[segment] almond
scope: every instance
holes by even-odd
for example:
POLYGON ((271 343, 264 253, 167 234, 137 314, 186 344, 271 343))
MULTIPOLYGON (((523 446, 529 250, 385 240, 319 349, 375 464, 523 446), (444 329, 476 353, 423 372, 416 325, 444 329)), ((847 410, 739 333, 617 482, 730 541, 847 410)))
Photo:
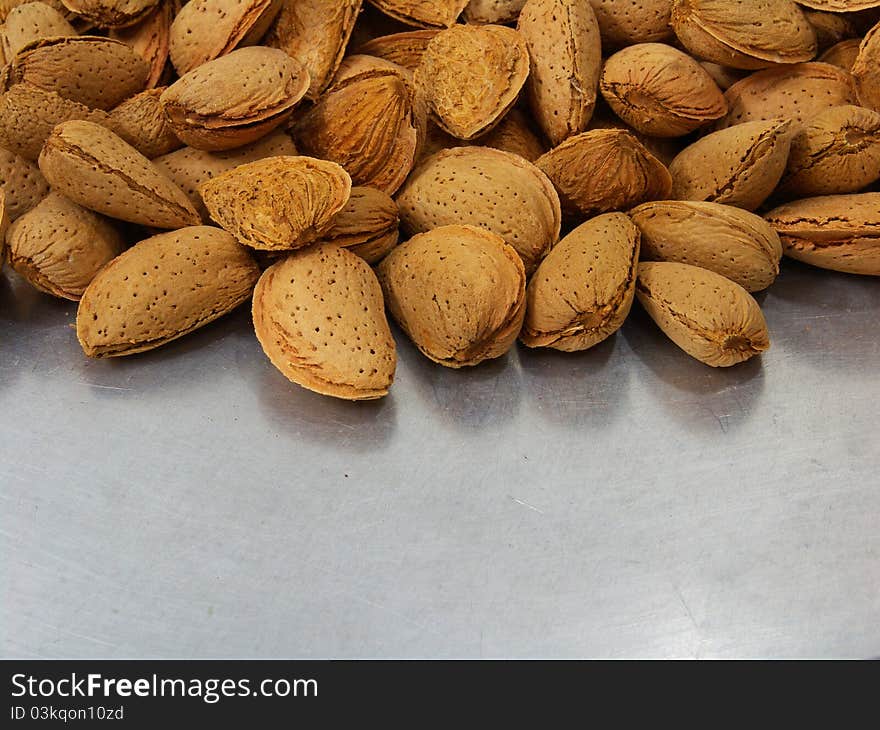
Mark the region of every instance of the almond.
POLYGON ((398 244, 399 210, 393 199, 385 193, 374 188, 364 187, 353 187, 347 204, 333 219, 329 228, 322 236, 322 241, 345 247, 363 258, 371 265, 376 263, 398 244))
POLYGON ((751 210, 758 208, 773 192, 785 171, 791 143, 791 120, 777 120, 744 123, 707 135, 684 149, 670 164, 669 171, 672 176, 672 197, 680 200, 711 201, 751 210))
POLYGON ((861 39, 855 38, 853 39, 848 39, 836 44, 827 50, 820 57, 818 61, 836 66, 850 73, 859 53, 861 39))
POLYGON ((477 139, 477 143, 484 146, 516 154, 530 162, 534 161, 546 152, 545 145, 531 127, 528 117, 515 107, 506 115, 502 121, 486 134, 477 139))
POLYGON ((99 28, 113 28, 130 26, 145 18, 159 4, 160 0, 62 0, 65 6, 71 11, 92 23, 99 28))
POLYGON ((276 156, 245 164, 218 175, 200 186, 199 191, 212 218, 235 236, 237 240, 254 248, 265 250, 289 250, 299 248, 320 239, 332 224, 334 216, 343 209, 351 193, 351 179, 343 169, 335 163, 301 156, 276 156))
POLYGON ((663 42, 671 39, 673 35, 670 25, 672 0, 651 0, 643 2, 634 2, 630 0, 590 0, 598 22, 604 47, 610 51, 638 43, 663 42))
POLYGON ((318 393, 348 400, 369 400, 386 396, 393 381, 396 365, 396 349, 385 314, 381 290, 375 275, 365 261, 343 247, 327 244, 296 252, 268 268, 261 277, 254 293, 253 318, 257 338, 270 361, 291 381, 318 393))
POLYGON ((515 22, 527 0, 470 0, 464 10, 464 18, 469 23, 492 24, 505 24, 515 22))
POLYGON ((514 343, 520 330, 525 312, 525 273, 518 253, 499 236, 484 229, 465 225, 448 225, 415 236, 399 246, 379 264, 378 273, 388 308, 394 318, 423 354, 435 362, 453 368, 469 366, 504 355, 514 343))
POLYGON ((603 70, 600 83, 602 94, 617 115, 628 124, 644 134, 660 137, 682 136, 696 129, 705 123, 723 117, 727 111, 727 104, 721 91, 706 71, 694 59, 670 46, 654 43, 646 43, 625 48, 608 59, 603 70))
POLYGON ((86 355, 97 358, 131 355, 153 349, 189 333, 228 313, 249 298, 260 274, 258 266, 248 252, 226 232, 214 227, 195 226, 157 235, 140 242, 113 260, 98 273, 83 293, 78 309, 76 324, 77 337, 86 355))
POLYGON ((816 34, 818 50, 821 52, 846 39, 852 39, 859 35, 851 20, 846 15, 818 10, 807 9, 802 11, 816 34))
POLYGON ((770 286, 778 275, 782 249, 779 237, 768 223, 758 216, 740 209, 716 203, 685 201, 657 201, 643 204, 630 211, 630 216, 642 234, 641 259, 653 261, 668 261, 694 265, 713 271, 734 281, 748 291, 760 291, 770 286))
POLYGON ((712 78, 721 90, 725 91, 733 85, 744 78, 747 73, 737 69, 733 69, 710 62, 702 61, 700 64, 712 78))
POLYGON ((584 130, 593 114, 602 62, 599 29, 594 12, 588 2, 577 0, 528 0, 519 18, 518 28, 528 47, 531 71, 527 83, 528 98, 535 119, 553 145, 558 145, 567 138, 584 130))
POLYGON ((422 0, 369 0, 370 3, 389 16, 409 25, 413 25, 428 28, 447 28, 453 25, 470 0, 433 0, 429 3, 422 0))
POLYGON ((440 32, 429 43, 415 72, 415 85, 424 95, 437 123, 455 137, 465 140, 472 139, 490 130, 513 105, 529 74, 529 54, 523 37, 514 29, 495 25, 460 25, 440 32))
POLYGON ((413 74, 407 69, 383 58, 361 54, 353 54, 345 57, 339 66, 332 82, 334 87, 347 79, 369 72, 391 72, 397 74, 409 85, 413 84, 413 74))
POLYGON ((10 60, 21 50, 30 43, 55 36, 72 36, 77 35, 76 31, 59 11, 41 2, 29 2, 13 8, 7 17, 2 33, 2 46, 5 57, 10 60))
POLYGON ((181 77, 161 95, 160 101, 171 128, 182 141, 190 146, 211 151, 230 149, 253 142, 284 123, 305 94, 309 84, 308 74, 298 62, 280 50, 257 46, 239 49, 200 66, 181 77))
POLYGON ((535 164, 548 176, 558 192, 563 210, 569 216, 583 218, 610 211, 627 209, 646 200, 668 197, 671 186, 671 178, 665 166, 645 149, 631 133, 618 129, 601 129, 583 133, 570 138, 537 160, 535 164))
POLYGON ((873 8, 880 7, 880 0, 798 0, 800 5, 817 10, 823 10, 829 12, 854 12, 873 8))
POLYGON ((180 7, 180 0, 164 0, 157 5, 153 12, 134 25, 124 28, 113 29, 110 33, 110 37, 125 43, 148 64, 149 70, 146 88, 154 88, 162 84, 168 75, 169 48, 171 24, 180 7))
POLYGON ((82 206, 117 219, 162 228, 177 228, 198 223, 200 218, 185 194, 130 145, 108 129, 92 122, 74 120, 58 125, 47 140, 39 159, 40 170, 54 189, 82 206))
POLYGON ((822 268, 849 273, 880 276, 880 193, 863 193, 859 194, 832 195, 808 198, 783 205, 769 212, 765 218, 780 236, 786 256, 822 268))
POLYGON ((553 248, 537 269, 528 286, 526 317, 520 338, 528 347, 547 347, 570 352, 588 349, 604 340, 619 329, 629 312, 633 301, 636 269, 639 256, 639 231, 623 213, 609 213, 595 218, 577 227, 553 248))
POLYGON ((300 62, 309 74, 311 81, 306 96, 313 101, 325 90, 332 80, 341 61, 362 5, 362 0, 284 0, 282 8, 266 40, 266 45, 281 49, 300 62))
POLYGON ((323 95, 312 109, 306 112, 293 127, 294 136, 300 149, 308 154, 340 164, 347 170, 356 184, 375 187, 391 194, 397 191, 412 169, 425 135, 426 114, 424 105, 404 78, 396 72, 375 70, 347 78, 323 95))
POLYGON ((8 240, 11 266, 37 289, 57 297, 78 301, 88 285, 102 267, 122 252, 124 245, 123 237, 110 221, 77 205, 59 194, 52 192, 35 207, 16 220, 8 230, 8 240))
POLYGON ((429 42, 436 36, 439 31, 435 29, 403 32, 392 34, 375 38, 357 48, 356 53, 374 56, 390 61, 411 71, 415 71, 429 42))
POLYGON ((543 172, 519 156, 490 148, 464 147, 442 151, 424 161, 413 173, 397 198, 403 227, 410 233, 427 232, 441 226, 459 223, 482 227, 501 236, 522 258, 527 273, 531 273, 545 254, 558 240, 561 226, 561 215, 559 198, 551 182, 543 172))
POLYGON ((170 152, 184 145, 172 131, 162 110, 159 99, 165 88, 159 87, 136 94, 111 111, 109 126, 121 137, 148 158, 153 158, 170 152))
POLYGON ((230 53, 237 47, 255 44, 264 36, 282 7, 282 0, 189 0, 175 17, 170 29, 169 42, 170 58, 179 75, 183 76, 201 65, 230 53))
POLYGON ((776 64, 789 64, 811 60, 817 52, 817 42, 814 30, 796 3, 791 0, 674 0, 671 23, 676 34, 685 47, 697 57, 723 65, 747 70, 762 68, 776 64))
POLYGON ((770 344, 766 323, 760 307, 751 295, 739 285, 715 272, 686 264, 667 262, 644 262, 639 265, 635 294, 644 308, 655 322, 676 345, 693 357, 710 366, 723 367, 735 365, 767 350, 770 344))
POLYGON ((876 111, 880 111, 880 22, 867 33, 860 46, 858 55, 852 67, 852 75, 854 79, 858 98, 862 106, 867 107, 876 111))
POLYGON ((0 146, 0 187, 4 192, 4 212, 7 219, 12 221, 37 205, 49 191, 49 186, 37 166, 32 162, 0 146))

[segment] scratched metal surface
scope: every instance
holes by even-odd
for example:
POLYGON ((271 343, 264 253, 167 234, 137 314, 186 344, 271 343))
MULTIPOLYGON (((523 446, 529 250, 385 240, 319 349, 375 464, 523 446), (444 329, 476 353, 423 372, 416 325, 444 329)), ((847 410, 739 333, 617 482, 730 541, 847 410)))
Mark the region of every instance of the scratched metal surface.
POLYGON ((768 356, 731 370, 711 370, 685 357, 638 311, 610 342, 580 356, 518 351, 473 371, 456 373, 428 363, 403 341, 394 395, 379 404, 350 404, 323 399, 287 383, 261 355, 244 310, 158 352, 115 362, 90 362, 81 355, 71 329, 75 307, 32 293, 10 273, 0 276, 0 531, 3 553, 1 652, 5 657, 366 657, 879 656, 880 648, 880 282, 788 265, 779 283, 762 299, 775 342, 768 356))

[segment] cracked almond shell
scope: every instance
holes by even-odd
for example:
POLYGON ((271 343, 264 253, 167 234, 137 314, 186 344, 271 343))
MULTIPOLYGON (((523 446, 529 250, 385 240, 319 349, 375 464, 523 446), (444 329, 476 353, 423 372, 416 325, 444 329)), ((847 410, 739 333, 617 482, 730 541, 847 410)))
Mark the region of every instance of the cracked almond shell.
POLYGON ((760 217, 747 211, 718 203, 687 201, 656 201, 643 204, 630 211, 629 215, 642 233, 641 256, 644 261, 668 261, 692 265, 711 270, 737 283, 748 291, 760 291, 770 286, 778 275, 782 249, 779 237, 769 224, 760 217))
POLYGON ((59 11, 42 2, 28 2, 12 9, 8 16, 0 34, 3 53, 6 59, 12 59, 18 52, 31 43, 43 39, 58 36, 73 36, 77 34, 73 27, 59 11))
POLYGON ((526 86, 531 110, 538 124, 554 146, 567 138, 584 130, 591 119, 595 106, 602 63, 600 35, 596 17, 589 3, 578 0, 530 0, 520 15, 517 28, 525 41, 529 52, 531 70, 526 86))
POLYGON ((378 189, 367 187, 353 187, 349 199, 344 207, 333 219, 329 228, 322 236, 322 242, 331 243, 347 248, 363 258, 371 265, 376 263, 397 245, 399 234, 399 213, 397 205, 391 197, 378 189))
POLYGON ((819 267, 847 273, 880 276, 880 193, 861 193, 812 197, 785 204, 767 213, 764 217, 779 234, 786 256, 819 267))
POLYGON ((867 34, 860 45, 858 54, 851 70, 855 85, 858 98, 862 106, 867 107, 876 111, 880 111, 880 23, 877 23, 867 34))
POLYGON ((161 0, 62 0, 65 7, 78 16, 92 23, 99 28, 113 28, 130 26, 142 20, 156 8, 161 0))
POLYGON ((84 207, 117 219, 160 228, 177 228, 200 223, 199 217, 186 195, 134 148, 105 127, 88 121, 73 120, 58 125, 47 140, 39 157, 40 169, 52 188, 84 207))
POLYGON ((621 129, 598 129, 580 134, 570 138, 538 159, 535 164, 548 176, 558 192, 563 211, 567 216, 583 218, 615 210, 624 210, 647 200, 668 197, 671 187, 671 178, 665 166, 657 159, 629 132, 621 129))
POLYGON ((265 41, 266 45, 281 49, 300 62, 310 75, 310 86, 306 96, 313 101, 329 86, 341 62, 362 5, 362 0, 284 0, 283 5, 265 41))
POLYGON ((370 400, 386 396, 393 382, 396 365, 396 349, 385 314, 381 288, 373 272, 365 261, 345 248, 327 243, 296 252, 271 266, 261 276, 253 297, 253 319, 257 338, 273 365, 291 381, 317 393, 349 400, 370 400))
POLYGON ((763 313, 754 298, 738 284, 712 271, 691 265, 671 262, 643 262, 639 265, 636 286, 636 296, 643 307, 654 321, 675 344, 697 360, 714 367, 728 367, 747 360, 767 350, 770 345, 769 335, 763 313))
POLYGON ((77 312, 76 329, 78 339, 86 356, 97 358, 124 356, 151 350, 191 332, 228 313, 249 298, 260 275, 259 268, 249 253, 222 229, 206 226, 194 226, 160 234, 137 243, 100 270, 83 293, 77 312))
POLYGON ((284 123, 307 90, 309 82, 308 74, 297 61, 278 49, 257 46, 239 49, 190 71, 165 90, 159 100, 173 132, 185 143, 193 147, 210 151, 226 150, 253 142, 284 123))
POLYGON ((672 177, 672 199, 718 202, 752 211, 759 207, 773 192, 785 171, 791 143, 791 120, 777 120, 744 123, 707 135, 685 148, 670 164, 669 171, 672 177))
POLYGON ((464 10, 464 18, 468 23, 491 24, 506 24, 515 22, 527 0, 470 0, 464 10))
POLYGON ((149 159, 154 158, 180 148, 183 144, 170 128, 159 101, 164 89, 160 87, 144 91, 131 97, 110 112, 109 126, 121 137, 149 159))
POLYGON ((374 6, 387 15, 406 24, 426 28, 447 28, 453 26, 470 0, 367 0, 374 6))
POLYGON ((417 68, 428 44, 437 34, 439 30, 431 29, 425 30, 410 31, 382 36, 372 39, 357 48, 355 53, 373 56, 389 61, 412 71, 417 68))
POLYGON ((0 146, 0 187, 4 192, 4 208, 5 214, 9 221, 13 221, 18 217, 34 207, 45 197, 49 190, 49 186, 36 164, 0 146))
POLYGON ((300 156, 275 156, 245 164, 218 175, 200 186, 199 191, 212 218, 240 242, 257 249, 268 250, 290 250, 302 247, 319 239, 331 226, 335 215, 343 209, 351 194, 351 178, 340 166, 332 162, 300 156))
POLYGON ((546 347, 569 352, 585 350, 601 342, 619 329, 629 313, 634 297, 635 275, 639 257, 639 231, 625 214, 611 213, 594 218, 576 228, 559 242, 543 260, 528 285, 526 315, 520 339, 528 347, 546 347))
POLYGON ((559 198, 548 177, 538 168, 517 155, 489 148, 477 147, 460 147, 441 151, 425 160, 413 173, 397 197, 403 228, 411 234, 427 232, 439 227, 454 224, 468 224, 481 227, 501 236, 521 257, 527 273, 534 271, 542 257, 558 241, 561 225, 561 214, 559 198))
POLYGON ((524 38, 514 29, 497 25, 459 25, 438 33, 429 43, 415 72, 415 84, 427 100, 428 106, 438 125, 456 138, 469 141, 490 130, 513 105, 529 74, 529 53, 524 38))
POLYGON ((671 39, 673 35, 670 25, 672 0, 652 0, 637 2, 630 0, 589 0, 595 13, 600 28, 603 45, 609 50, 614 50, 637 43, 664 42, 671 39))
POLYGON ((303 114, 293 127, 294 137, 301 151, 316 157, 333 161, 345 168, 357 185, 371 186, 393 195, 412 171, 425 135, 426 120, 424 104, 403 77, 394 71, 371 70, 345 79, 325 93, 312 108, 303 114))
POLYGON ((180 0, 163 0, 151 13, 134 25, 124 28, 113 29, 110 33, 110 37, 125 43, 148 64, 149 70, 146 88, 154 88, 164 83, 170 75, 169 56, 170 30, 172 22, 180 7, 180 0))
POLYGON ((727 111, 727 103, 721 91, 710 75, 690 56, 666 44, 647 43, 628 47, 616 53, 606 61, 600 81, 602 95, 620 118, 639 132, 656 137, 673 137, 685 135, 706 123, 723 117, 727 111))
POLYGON ((816 34, 803 12, 793 0, 675 0, 672 9, 671 24, 679 40, 693 54, 699 58, 726 66, 748 70, 762 68, 778 64, 789 64, 809 61, 815 56, 817 49, 816 34))
POLYGON ((78 301, 88 285, 102 267, 122 252, 125 243, 120 233, 110 221, 76 204, 53 191, 35 207, 16 220, 8 230, 9 260, 11 266, 37 289, 57 297, 78 301))
POLYGON ((469 366, 504 355, 514 343, 520 330, 525 312, 525 273, 520 257, 501 237, 482 228, 465 225, 447 225, 415 236, 393 250, 379 265, 377 270, 389 312, 426 357, 444 366, 455 368, 469 366))

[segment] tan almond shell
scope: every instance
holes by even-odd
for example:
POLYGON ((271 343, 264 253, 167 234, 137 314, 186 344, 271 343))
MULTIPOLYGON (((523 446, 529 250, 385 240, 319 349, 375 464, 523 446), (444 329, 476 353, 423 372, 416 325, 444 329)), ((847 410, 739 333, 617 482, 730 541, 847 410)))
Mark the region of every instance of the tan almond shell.
MULTIPOLYGON (((547 151, 544 143, 541 139, 532 129, 528 117, 518 109, 514 108, 489 132, 476 140, 477 144, 519 155, 528 161, 532 163, 547 151)), ((455 146, 459 145, 460 141, 449 138, 455 141, 455 146)))
POLYGON ((83 293, 78 309, 76 324, 77 337, 86 355, 97 358, 131 355, 156 348, 197 329, 233 310, 249 298, 260 275, 260 270, 250 254, 222 229, 206 226, 194 226, 160 234, 139 242, 101 269, 83 293))
POLYGON ((390 61, 411 71, 415 71, 419 64, 427 46, 440 30, 434 29, 397 33, 372 39, 355 49, 355 53, 374 56, 390 61))
POLYGON ((329 86, 342 60, 363 0, 284 0, 283 5, 265 41, 266 45, 281 49, 300 62, 308 72, 311 80, 306 97, 314 101, 329 86))
POLYGON ((727 103, 723 94, 709 74, 690 56, 668 45, 653 43, 647 43, 628 47, 616 53, 607 60, 601 75, 600 88, 603 96, 618 116, 637 131, 656 137, 676 137, 690 133, 705 123, 723 117, 727 111, 727 103))
POLYGON ((667 167, 671 162, 684 148, 689 140, 689 137, 653 137, 641 133, 629 126, 613 113, 605 101, 601 99, 586 131, 593 131, 603 129, 616 129, 628 132, 655 157, 667 167))
POLYGON ((312 108, 303 114, 293 127, 293 134, 299 148, 307 154, 336 162, 347 170, 355 184, 375 187, 393 195, 398 190, 413 168, 425 136, 426 112, 424 103, 402 76, 393 71, 373 70, 345 79, 325 93, 312 108))
POLYGON ((460 139, 470 140, 490 130, 513 105, 529 74, 529 53, 524 39, 518 32, 508 27, 495 25, 458 25, 440 32, 429 43, 415 72, 415 84, 424 95, 430 110, 438 124, 449 133, 460 139))
POLYGON ((181 142, 171 129, 158 101, 165 88, 159 87, 144 91, 131 97, 110 112, 110 127, 121 137, 145 156, 150 159, 166 154, 183 146, 181 142))
POLYGON ((35 207, 16 220, 8 230, 9 264, 38 290, 57 297, 78 301, 88 285, 101 268, 124 250, 125 243, 121 234, 109 220, 74 203, 58 193, 52 192, 35 207))
POLYGON ((852 67, 852 72, 859 101, 863 106, 880 112, 880 22, 870 30, 861 43, 858 55, 852 67))
POLYGON ((345 57, 341 63, 332 81, 332 86, 336 86, 347 79, 366 73, 375 71, 384 72, 390 71, 399 75, 411 86, 414 82, 413 74, 407 69, 383 58, 361 54, 353 54, 345 57))
POLYGON ((630 0, 590 0, 598 22, 604 47, 609 51, 637 43, 664 42, 672 39, 673 33, 670 25, 672 5, 672 0, 652 0, 637 2, 630 0))
POLYGON ((463 16, 468 23, 492 24, 506 24, 515 22, 527 0, 470 0, 464 10, 463 16))
POLYGON ((11 61, 4 73, 7 87, 14 83, 27 82, 48 91, 53 91, 65 98, 91 108, 106 110, 113 108, 130 96, 144 89, 149 75, 148 64, 126 44, 112 39, 95 36, 72 36, 42 39, 20 51, 11 61))
POLYGON ((752 74, 729 88, 725 94, 730 111, 716 123, 716 129, 721 129, 751 121, 787 118, 801 124, 808 121, 827 108, 840 105, 857 103, 852 76, 838 67, 826 63, 812 62, 762 70, 752 74))
POLYGON ((454 24, 470 0, 367 0, 374 6, 387 15, 408 25, 426 28, 448 28, 454 24))
POLYGON ((741 209, 717 203, 688 201, 656 201, 643 204, 630 211, 629 215, 641 232, 641 259, 652 261, 669 261, 697 266, 713 271, 732 280, 750 292, 760 291, 770 286, 778 275, 782 249, 779 237, 770 225, 759 216, 741 209))
POLYGON ((880 0, 798 0, 798 3, 803 6, 814 9, 840 13, 845 12, 853 12, 880 7, 880 0))
POLYGON ((841 14, 818 10, 804 9, 803 13, 813 28, 817 38, 817 48, 820 53, 846 39, 853 39, 859 35, 858 30, 848 16, 841 14))
MULTIPOLYGON (((23 4, 31 2, 34 0, 0 0, 0 23, 4 23, 13 9, 23 4)), ((43 3, 62 13, 67 17, 71 15, 70 11, 62 4, 61 0, 42 0, 43 3)))
POLYGON ((171 25, 169 37, 169 51, 170 59, 178 74, 182 76, 203 64, 228 54, 237 47, 251 45, 258 42, 267 31, 281 9, 282 0, 190 0, 178 12, 171 25))
POLYGON ((433 361, 450 368, 470 366, 504 355, 514 343, 521 328, 525 312, 525 292, 526 278, 521 259, 502 237, 482 228, 466 225, 447 225, 417 235, 395 248, 379 265, 377 271, 390 313, 423 354, 433 361))
POLYGON ((779 189, 780 194, 789 198, 851 193, 858 191, 880 178, 880 113, 861 107, 849 105, 830 108, 815 117, 801 129, 798 135, 793 139, 786 174, 779 189))
POLYGON ((184 147, 152 160, 154 166, 182 189, 198 212, 203 221, 209 222, 210 216, 197 189, 202 183, 224 172, 240 165, 268 157, 283 155, 294 156, 298 154, 292 139, 283 131, 276 131, 249 145, 223 152, 209 152, 189 147, 184 147))
POLYGON ((389 195, 375 188, 358 186, 352 188, 350 196, 345 206, 333 219, 328 230, 322 235, 322 242, 331 243, 345 247, 362 257, 371 265, 376 263, 397 245, 399 234, 399 211, 396 203, 389 195))
POLYGON ((39 157, 40 169, 52 188, 84 207, 117 219, 159 228, 177 228, 200 223, 199 217, 186 195, 133 147, 105 127, 88 121, 74 120, 58 125, 47 140, 39 157))
POLYGON ((450 224, 467 224, 480 227, 499 235, 516 250, 522 259, 527 273, 531 273, 549 249, 558 241, 561 227, 561 212, 559 198, 550 180, 540 169, 517 155, 485 147, 462 147, 442 151, 425 160, 413 173, 397 197, 403 228, 410 234, 422 233, 450 224))
POLYGON ((142 20, 155 9, 160 0, 62 0, 65 7, 72 12, 100 28, 113 28, 130 26, 142 20))
POLYGON ((847 72, 851 72, 859 53, 862 38, 854 38, 842 41, 829 48, 817 59, 821 62, 830 64, 838 67, 847 72))
POLYGON ((57 124, 76 119, 92 121, 106 126, 110 124, 109 114, 101 110, 93 110, 86 106, 62 97, 52 91, 46 91, 28 83, 17 83, 0 95, 0 146, 12 151, 29 160, 36 160, 45 142, 57 124))
POLYGON ((537 160, 535 164, 548 176, 558 192, 563 211, 569 217, 588 217, 606 212, 626 210, 644 201, 669 197, 672 182, 668 170, 629 132, 619 129, 597 129, 570 138, 537 160))
POLYGON ((636 287, 636 296, 647 313, 672 341, 691 356, 712 367, 728 367, 747 360, 769 349, 770 339, 763 313, 754 298, 738 284, 712 271, 691 265, 671 262, 642 262, 639 266, 636 287))
POLYGON ((809 61, 815 56, 817 49, 816 34, 803 12, 793 0, 674 0, 672 11, 671 24, 679 40, 691 53, 700 58, 727 66, 749 70, 780 64, 789 64, 809 61))
POLYGON ((351 179, 342 167, 332 162, 301 156, 275 156, 242 165, 218 175, 200 185, 199 191, 212 219, 235 236, 241 243, 262 250, 290 250, 302 247, 319 239, 331 226, 335 215, 343 209, 351 193, 351 179))
POLYGON ((303 97, 309 85, 308 74, 298 62, 282 51, 261 46, 253 46, 239 49, 204 64, 186 74, 165 90, 160 101, 171 128, 182 141, 190 146, 210 151, 226 150, 253 142, 286 122, 296 105, 303 97))
POLYGON ((780 236, 786 256, 819 267, 847 273, 880 276, 880 193, 861 193, 812 197, 785 204, 767 213, 765 218, 780 236))
POLYGON ((738 69, 734 69, 710 62, 702 61, 700 64, 712 78, 721 90, 725 91, 733 85, 744 78, 747 72, 738 69))
POLYGON ((46 195, 49 190, 49 186, 36 164, 0 146, 0 187, 4 192, 4 210, 6 218, 10 221, 14 220, 36 206, 46 195))
POLYGON ((791 120, 779 119, 743 123, 705 136, 685 148, 670 164, 669 171, 672 177, 672 199, 718 202, 752 211, 759 207, 773 192, 785 172, 791 141, 791 120))
POLYGON ((541 263, 528 285, 526 315, 520 339, 528 347, 547 347, 568 352, 586 350, 603 341, 619 329, 629 313, 634 297, 635 277, 639 256, 639 231, 625 214, 609 213, 592 219, 576 228, 559 242, 541 263))
POLYGON ((585 130, 592 116, 597 99, 599 78, 602 66, 601 43, 596 17, 589 3, 578 0, 529 0, 519 17, 517 28, 527 44, 530 60, 530 73, 526 86, 530 106, 536 121, 552 144, 557 145, 569 137, 585 130))
POLYGON ((125 43, 147 62, 150 69, 146 85, 147 89, 166 84, 169 75, 169 54, 170 32, 171 24, 180 7, 180 0, 163 0, 152 12, 139 22, 126 28, 115 29, 110 32, 110 37, 125 43))
POLYGON ((0 39, 2 43, 3 56, 8 59, 12 59, 18 52, 31 43, 47 38, 59 36, 72 36, 77 34, 73 27, 59 11, 42 2, 30 2, 14 7, 7 17, 0 39))
POLYGON ((257 338, 269 359, 289 380, 317 393, 349 400, 370 400, 386 396, 393 382, 396 366, 396 348, 385 314, 382 291, 374 273, 366 262, 345 248, 330 243, 298 251, 269 267, 262 275, 254 293, 253 318, 257 338))

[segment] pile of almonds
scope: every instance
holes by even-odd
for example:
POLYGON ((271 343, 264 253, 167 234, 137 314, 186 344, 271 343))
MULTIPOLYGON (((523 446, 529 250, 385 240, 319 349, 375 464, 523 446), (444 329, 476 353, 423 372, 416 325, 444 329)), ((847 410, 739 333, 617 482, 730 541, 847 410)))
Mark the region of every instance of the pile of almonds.
POLYGON ((678 347, 710 366, 733 366, 769 348, 763 312, 751 294, 774 283, 783 254, 815 266, 855 274, 880 275, 880 0, 112 0, 0 0, 0 168, 3 259, 39 291, 79 302, 75 332, 87 356, 125 356, 162 346, 251 300, 256 335, 270 361, 291 380, 318 393, 354 400, 384 397, 395 378, 396 350, 386 311, 426 357, 447 367, 471 366, 506 353, 519 339, 526 347, 578 351, 592 347, 620 329, 635 299, 678 347))

